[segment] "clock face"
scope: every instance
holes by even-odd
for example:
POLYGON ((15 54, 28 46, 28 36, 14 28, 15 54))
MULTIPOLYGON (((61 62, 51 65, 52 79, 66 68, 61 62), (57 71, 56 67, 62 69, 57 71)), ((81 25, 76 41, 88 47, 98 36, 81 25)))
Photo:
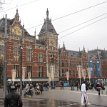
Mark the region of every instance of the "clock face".
POLYGON ((54 40, 50 40, 50 44, 51 46, 55 46, 55 41, 54 40))
POLYGON ((12 29, 12 33, 14 33, 16 35, 21 35, 22 33, 22 31, 19 26, 14 26, 12 29))

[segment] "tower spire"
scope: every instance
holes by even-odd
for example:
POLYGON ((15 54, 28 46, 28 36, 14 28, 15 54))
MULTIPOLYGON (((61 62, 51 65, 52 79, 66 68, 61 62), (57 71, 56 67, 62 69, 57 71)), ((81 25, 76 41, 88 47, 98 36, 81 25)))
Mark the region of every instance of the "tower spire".
POLYGON ((34 36, 36 36, 36 29, 35 27, 34 36))
POLYGON ((47 7, 46 16, 47 20, 49 17, 49 11, 47 7))
POLYGON ((65 45, 63 41, 63 48, 65 51, 65 45))
POLYGON ((46 20, 45 18, 44 23, 40 32, 39 35, 43 34, 47 32, 50 32, 56 35, 58 35, 51 21, 51 19, 49 19, 49 12, 47 7, 46 14, 46 20))
POLYGON ((18 21, 19 21, 19 16, 18 9, 16 9, 15 20, 18 21))

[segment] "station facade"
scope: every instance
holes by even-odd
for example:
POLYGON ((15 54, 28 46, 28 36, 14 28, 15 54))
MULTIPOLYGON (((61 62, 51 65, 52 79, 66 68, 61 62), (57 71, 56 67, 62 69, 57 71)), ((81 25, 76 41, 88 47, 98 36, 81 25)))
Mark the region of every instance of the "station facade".
POLYGON ((63 47, 59 47, 58 44, 58 34, 55 29, 49 17, 49 13, 48 8, 46 12, 46 17, 44 21, 43 25, 38 35, 37 35, 35 31, 34 35, 30 35, 26 29, 25 30, 24 25, 21 25, 20 17, 17 9, 15 15, 13 19, 4 18, 0 19, 0 65, 1 79, 3 76, 3 67, 5 63, 6 65, 6 70, 7 80, 10 81, 19 81, 21 77, 23 81, 50 81, 69 80, 83 78, 106 78, 107 76, 107 51, 105 50, 101 50, 97 49, 86 52, 84 46, 81 52, 81 50, 75 51, 66 49, 65 44, 63 44, 63 47), (96 61, 97 63, 99 60, 99 65, 96 65, 96 61), (4 49, 6 49, 6 53, 4 53, 4 49), (90 74, 88 68, 90 68, 90 74))

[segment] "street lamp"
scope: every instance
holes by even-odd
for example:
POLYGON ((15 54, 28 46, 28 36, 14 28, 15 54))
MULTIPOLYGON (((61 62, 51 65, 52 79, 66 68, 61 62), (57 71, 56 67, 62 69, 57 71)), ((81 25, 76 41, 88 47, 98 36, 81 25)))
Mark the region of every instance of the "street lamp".
POLYGON ((20 38, 20 95, 22 95, 22 69, 23 65, 22 62, 23 62, 22 58, 22 54, 23 46, 22 47, 23 43, 22 45, 23 41, 24 32, 23 28, 24 30, 24 26, 23 24, 22 33, 22 34, 20 38))
POLYGON ((23 49, 21 45, 20 47, 20 95, 22 95, 22 49, 23 49))
POLYGON ((4 91, 4 98, 6 94, 7 89, 6 91, 7 83, 6 75, 7 67, 7 63, 6 50, 6 46, 7 32, 7 13, 5 16, 5 27, 4 40, 4 60, 3 73, 3 77, 4 91))
POLYGON ((23 49, 21 45, 20 47, 20 95, 22 95, 22 49, 23 49))
POLYGON ((20 52, 19 50, 20 54, 19 52, 20 56, 20 95, 22 95, 22 52, 23 46, 22 48, 23 39, 24 31, 23 30, 24 26, 23 24, 22 32, 22 36, 20 38, 20 52))

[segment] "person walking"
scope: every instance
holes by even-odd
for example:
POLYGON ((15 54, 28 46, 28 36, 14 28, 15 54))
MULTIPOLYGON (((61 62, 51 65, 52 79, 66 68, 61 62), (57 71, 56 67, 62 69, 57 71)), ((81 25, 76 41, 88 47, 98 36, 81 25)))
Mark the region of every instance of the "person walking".
POLYGON ((43 84, 41 82, 39 85, 41 94, 42 94, 43 90, 43 84))
POLYGON ((96 87, 97 92, 98 90, 98 94, 100 97, 100 92, 102 88, 102 86, 100 82, 97 82, 96 87))
POLYGON ((81 105, 89 105, 90 104, 88 100, 88 96, 86 90, 87 92, 86 88, 86 84, 84 80, 83 83, 81 85, 81 105))
POLYGON ((12 85, 11 88, 11 90, 9 94, 5 96, 4 101, 4 107, 22 107, 23 105, 21 97, 17 92, 16 94, 16 89, 14 85, 12 85))

